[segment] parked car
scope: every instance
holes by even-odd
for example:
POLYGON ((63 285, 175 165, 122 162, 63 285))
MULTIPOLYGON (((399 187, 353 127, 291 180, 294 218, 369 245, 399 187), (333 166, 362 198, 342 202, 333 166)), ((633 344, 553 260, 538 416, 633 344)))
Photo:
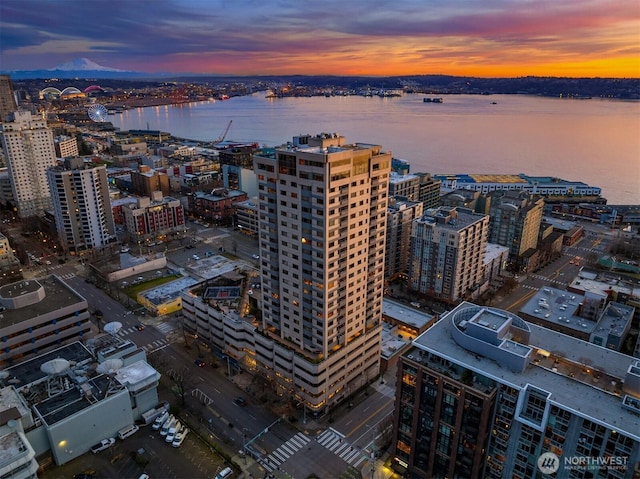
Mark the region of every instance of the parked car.
POLYGON ((183 431, 176 435, 172 443, 172 447, 180 447, 189 432, 188 428, 184 428, 183 431))
POLYGON ((136 425, 131 425, 122 429, 118 432, 118 437, 122 440, 123 440, 137 432, 140 428, 136 425))
POLYGON ((252 257, 252 258, 257 260, 258 259, 261 257, 257 254, 253 254, 252 257))
POLYGON ((169 418, 170 416, 167 410, 165 412, 156 418, 152 426, 152 429, 156 431, 160 429, 163 425, 169 418))
POLYGON ((177 422, 174 426, 169 429, 167 434, 165 438, 165 442, 169 443, 173 442, 177 434, 179 434, 182 430, 182 425, 180 421, 177 421, 177 422))
POLYGON ((104 439, 99 443, 91 447, 91 452, 95 454, 107 449, 112 446, 115 442, 115 438, 106 438, 108 439, 104 439))
POLYGON ((218 473, 215 477, 215 479, 225 479, 230 476, 232 475, 233 471, 229 466, 218 473))
POLYGON ((166 436, 168 433, 170 428, 174 427, 177 421, 177 420, 172 414, 163 424, 160 431, 161 436, 166 436))

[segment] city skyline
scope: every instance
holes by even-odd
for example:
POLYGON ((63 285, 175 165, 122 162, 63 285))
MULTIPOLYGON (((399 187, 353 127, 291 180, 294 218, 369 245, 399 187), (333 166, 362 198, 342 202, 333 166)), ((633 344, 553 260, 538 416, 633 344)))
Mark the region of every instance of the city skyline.
POLYGON ((439 74, 488 77, 542 76, 591 77, 640 77, 639 9, 634 3, 621 0, 595 0, 567 3, 500 0, 475 4, 460 2, 454 6, 410 1, 365 3, 359 2, 309 1, 302 8, 291 2, 256 4, 252 1, 222 2, 162 0, 138 3, 70 0, 58 4, 56 10, 45 0, 7 0, 0 5, 0 63, 3 71, 45 69, 85 56, 106 67, 129 71, 243 75, 329 74, 334 75, 398 75, 439 74))

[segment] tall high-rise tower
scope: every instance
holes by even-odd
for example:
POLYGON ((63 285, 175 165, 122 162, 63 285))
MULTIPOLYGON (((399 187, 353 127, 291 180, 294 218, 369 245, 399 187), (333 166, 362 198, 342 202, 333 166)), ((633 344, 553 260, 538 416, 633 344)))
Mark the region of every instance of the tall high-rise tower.
POLYGON ((106 171, 106 166, 84 166, 81 159, 75 162, 68 159, 65 166, 57 166, 49 169, 47 173, 52 196, 54 212, 59 239, 65 250, 76 251, 103 247, 116 239, 115 225, 111 208, 106 171))
POLYGON ((298 398, 315 412, 339 401, 378 375, 383 291, 386 221, 391 154, 372 144, 346 144, 345 138, 335 134, 295 137, 294 142, 277 148, 270 154, 265 150, 254 156, 254 169, 258 177, 259 205, 259 234, 263 312, 259 330, 263 339, 256 337, 255 366, 282 390, 298 398))
POLYGON ((47 168, 57 165, 52 130, 46 126, 46 121, 40 116, 34 115, 26 111, 16 111, 10 116, 13 121, 1 122, 0 137, 11 180, 14 197, 19 216, 23 218, 42 214, 44 210, 51 208, 51 198, 46 173, 47 168))
POLYGON ((6 116, 13 112, 17 110, 17 106, 11 81, 9 75, 0 75, 0 122, 6 121, 6 116))

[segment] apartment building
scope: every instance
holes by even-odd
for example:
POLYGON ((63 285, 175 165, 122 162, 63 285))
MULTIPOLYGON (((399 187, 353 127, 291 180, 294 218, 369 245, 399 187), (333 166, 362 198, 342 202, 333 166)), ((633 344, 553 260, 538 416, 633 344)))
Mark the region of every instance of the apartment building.
POLYGON ((389 197, 401 196, 411 201, 417 201, 420 183, 420 179, 418 176, 411 174, 399 174, 393 171, 390 173, 389 188, 389 197))
POLYGON ((19 259, 15 256, 14 251, 8 239, 4 234, 0 233, 0 273, 2 278, 10 277, 22 273, 21 265, 19 259))
POLYGON ((252 169, 247 168, 243 166, 227 164, 222 164, 222 181, 225 188, 232 190, 239 190, 245 192, 250 198, 254 197, 258 194, 256 177, 252 169))
POLYGON ((489 222, 489 217, 463 208, 440 207, 436 209, 427 210, 424 215, 413 222, 411 242, 411 254, 409 270, 409 285, 412 290, 445 302, 454 303, 477 293, 483 281, 483 268, 489 222))
POLYGON ((74 158, 65 161, 63 165, 52 167, 47 170, 47 175, 52 196, 52 201, 58 239, 65 250, 77 252, 84 250, 101 248, 116 240, 115 225, 111 208, 106 169, 105 165, 97 165, 85 164, 81 158, 74 158))
POLYGON ((213 189, 210 193, 199 191, 187 196, 187 208, 189 213, 205 220, 214 222, 216 224, 232 224, 236 213, 236 205, 247 200, 248 196, 246 192, 238 190, 231 190, 224 188, 213 189))
POLYGON ((0 122, 5 121, 6 116, 17 110, 17 106, 12 84, 9 75, 0 75, 0 122))
POLYGON ((165 172, 152 169, 150 166, 140 164, 137 171, 131 171, 130 175, 132 192, 140 196, 151 196, 154 191, 161 191, 163 195, 170 195, 170 184, 168 175, 165 172))
POLYGON ((390 197, 389 202, 387 220, 387 231, 385 261, 385 276, 388 280, 392 280, 397 277, 407 277, 409 266, 411 233, 413 220, 423 215, 423 203, 415 201, 406 201, 398 197, 390 197))
POLYGON ((441 199, 441 181, 430 174, 418 172, 414 174, 419 177, 419 184, 417 201, 422 202, 425 209, 435 208, 441 206, 440 197, 441 199))
POLYGON ((446 193, 440 198, 442 206, 455 207, 461 207, 470 209, 478 213, 488 213, 487 196, 478 191, 463 189, 458 189, 446 193))
POLYGON ((184 210, 180 200, 172 197, 163 197, 161 192, 155 190, 150 197, 138 198, 136 203, 123 204, 122 207, 127 233, 131 241, 139 244, 153 241, 157 238, 161 239, 165 236, 180 233, 186 231, 184 210))
POLYGON ((237 222, 236 224, 240 231, 250 236, 256 236, 259 228, 257 203, 251 200, 247 200, 236 204, 236 214, 237 222))
MULTIPOLYGON (((412 174, 408 172, 408 164, 406 168, 399 168, 397 172, 392 170, 389 185, 389 197, 401 196, 411 201, 422 202, 424 209, 435 208, 441 206, 440 199, 440 190, 441 182, 433 177, 428 173, 416 173, 412 174)), ((399 162, 404 160, 395 160, 399 162)))
POLYGON ((525 253, 530 253, 537 248, 540 226, 542 221, 544 202, 543 198, 523 191, 497 191, 489 194, 491 199, 489 212, 490 216, 489 241, 493 243, 502 245, 510 248, 510 262, 515 270, 527 270, 525 253))
POLYGON ((379 372, 386 225, 391 154, 378 145, 356 143, 347 145, 345 138, 336 134, 294 137, 294 142, 254 156, 254 169, 258 178, 259 242, 260 250, 262 321, 256 331, 254 351, 257 370, 270 379, 279 389, 300 399, 314 412, 339 401, 376 377, 379 372))
POLYGON ((75 137, 59 136, 54 139, 54 146, 57 158, 61 158, 76 157, 79 155, 78 142, 75 137))
POLYGON ((15 111, 7 117, 12 121, 6 121, 1 124, 0 138, 12 184, 13 198, 18 214, 22 218, 31 216, 42 215, 44 211, 51 208, 51 199, 46 172, 48 168, 56 165, 56 157, 52 131, 41 116, 34 115, 26 111, 15 111))
POLYGON ((392 466, 398 472, 412 478, 484 478, 488 479, 553 477, 559 479, 613 478, 632 479, 640 472, 640 361, 629 356, 528 323, 509 312, 465 302, 459 305, 414 341, 411 348, 399 359, 393 440, 392 466))

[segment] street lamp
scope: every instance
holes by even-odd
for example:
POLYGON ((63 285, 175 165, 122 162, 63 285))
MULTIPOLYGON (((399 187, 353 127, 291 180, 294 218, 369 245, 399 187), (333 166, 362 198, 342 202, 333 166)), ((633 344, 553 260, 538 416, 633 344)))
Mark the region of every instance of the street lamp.
POLYGON ((247 460, 246 455, 247 455, 246 444, 246 434, 248 430, 247 428, 243 428, 242 432, 243 434, 243 452, 244 462, 245 466, 247 464, 247 460))
POLYGON ((226 356, 228 371, 228 377, 230 378, 232 377, 231 372, 230 359, 228 355, 224 355, 226 356))

